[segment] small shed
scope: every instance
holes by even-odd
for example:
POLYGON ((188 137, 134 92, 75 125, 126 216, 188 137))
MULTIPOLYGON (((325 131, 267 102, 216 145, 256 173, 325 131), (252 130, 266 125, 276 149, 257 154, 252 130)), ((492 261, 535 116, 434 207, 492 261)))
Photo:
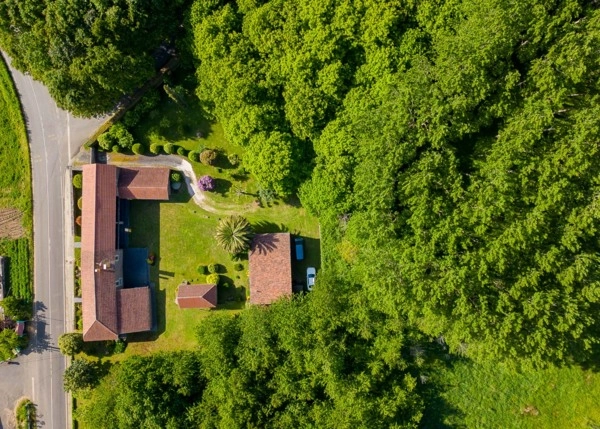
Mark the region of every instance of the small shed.
POLYGON ((196 285, 180 284, 177 291, 176 302, 179 308, 206 308, 208 309, 217 307, 217 285, 213 284, 194 284, 196 285))
POLYGON ((15 331, 19 337, 22 337, 24 335, 25 327, 25 322, 23 321, 17 321, 16 324, 15 331))

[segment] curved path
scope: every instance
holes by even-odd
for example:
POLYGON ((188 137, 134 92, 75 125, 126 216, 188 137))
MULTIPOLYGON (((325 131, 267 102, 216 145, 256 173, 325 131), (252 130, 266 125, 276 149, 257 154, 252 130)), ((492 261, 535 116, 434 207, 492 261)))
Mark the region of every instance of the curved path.
POLYGON ((70 216, 70 197, 65 191, 70 184, 68 177, 68 166, 71 158, 103 120, 99 119, 86 120, 74 118, 68 113, 58 108, 43 85, 10 67, 25 115, 30 146, 33 184, 35 316, 30 325, 30 345, 13 365, 0 364, 0 429, 12 427, 10 417, 15 401, 22 395, 32 398, 37 407, 40 426, 49 429, 65 429, 71 426, 67 409, 67 397, 62 388, 62 377, 66 361, 57 348, 57 338, 72 326, 73 321, 72 310, 65 314, 65 308, 72 308, 72 284, 67 291, 66 273, 72 271, 72 261, 66 259, 72 256, 72 241, 71 232, 65 229, 65 216, 70 216))
POLYGON ((176 155, 166 155, 146 156, 117 154, 119 155, 108 154, 108 163, 119 166, 144 167, 166 167, 175 170, 181 171, 184 175, 189 194, 191 195, 194 202, 202 209, 209 212, 220 215, 225 215, 242 214, 257 211, 259 207, 254 204, 248 204, 244 206, 237 204, 228 204, 218 203, 207 197, 205 193, 201 191, 197 185, 197 178, 190 163, 186 160, 176 155))

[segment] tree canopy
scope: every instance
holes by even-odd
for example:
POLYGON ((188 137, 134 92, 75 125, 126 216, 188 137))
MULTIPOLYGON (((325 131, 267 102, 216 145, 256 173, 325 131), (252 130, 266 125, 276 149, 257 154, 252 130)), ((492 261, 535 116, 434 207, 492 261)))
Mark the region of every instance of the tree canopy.
POLYGON ((292 193, 304 179, 314 150, 316 156, 311 177, 300 189, 303 205, 339 231, 339 245, 358 250, 343 269, 344 275, 363 286, 368 303, 394 317, 402 316, 428 335, 443 337, 455 351, 483 358, 527 358, 536 363, 563 362, 574 356, 585 359, 597 341, 599 286, 597 229, 598 225, 598 99, 600 12, 585 2, 569 0, 564 2, 485 0, 407 2, 357 1, 322 2, 317 0, 213 2, 195 1, 190 16, 198 67, 198 97, 223 124, 230 141, 246 146, 248 167, 265 187, 292 193))
POLYGON ((423 403, 418 392, 415 374, 420 370, 409 352, 407 331, 402 320, 391 320, 382 313, 364 311, 347 300, 348 286, 326 277, 319 277, 319 290, 313 299, 298 299, 279 302, 269 308, 255 307, 246 310, 237 317, 215 314, 199 325, 197 332, 199 351, 156 354, 148 357, 131 357, 114 367, 82 408, 77 409, 77 417, 87 425, 98 428, 121 427, 176 428, 180 427, 273 428, 305 427, 416 428, 422 413, 423 403))
POLYGON ((187 0, 140 2, 119 0, 84 2, 72 0, 49 1, 23 0, 23 1, 0 1, 0 46, 12 57, 14 65, 45 84, 58 105, 78 115, 88 116, 110 111, 121 96, 138 87, 154 73, 154 60, 151 54, 162 43, 173 39, 180 21, 181 11, 187 0))

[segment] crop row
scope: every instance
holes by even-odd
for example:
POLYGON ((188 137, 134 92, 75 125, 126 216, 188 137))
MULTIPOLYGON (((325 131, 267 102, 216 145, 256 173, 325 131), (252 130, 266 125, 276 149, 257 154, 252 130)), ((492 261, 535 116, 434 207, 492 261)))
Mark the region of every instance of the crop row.
POLYGON ((14 296, 29 301, 33 301, 33 293, 31 273, 31 266, 29 240, 25 238, 14 240, 8 240, 0 243, 1 255, 8 257, 7 271, 8 273, 8 283, 9 293, 14 296))

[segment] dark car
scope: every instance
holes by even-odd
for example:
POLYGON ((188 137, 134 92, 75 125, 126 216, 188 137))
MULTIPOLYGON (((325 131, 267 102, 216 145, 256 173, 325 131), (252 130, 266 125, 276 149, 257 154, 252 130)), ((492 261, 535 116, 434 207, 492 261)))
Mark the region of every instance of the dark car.
POLYGON ((296 237, 298 238, 295 238, 295 246, 296 260, 300 261, 304 259, 304 239, 300 237, 296 237))

